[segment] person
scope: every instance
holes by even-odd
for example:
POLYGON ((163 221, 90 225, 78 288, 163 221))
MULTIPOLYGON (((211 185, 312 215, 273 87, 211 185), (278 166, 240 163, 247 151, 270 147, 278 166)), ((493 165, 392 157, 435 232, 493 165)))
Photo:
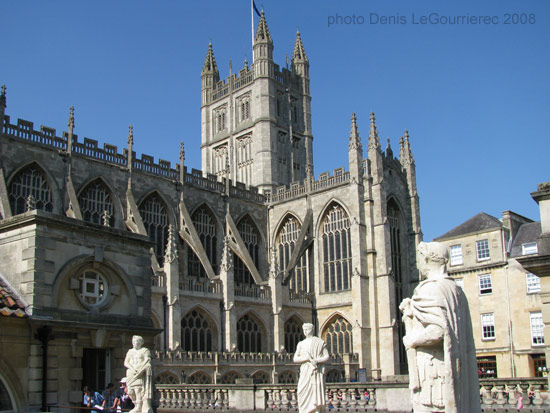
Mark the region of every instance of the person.
POLYGON ((117 396, 115 401, 116 407, 125 410, 130 410, 135 407, 128 393, 126 383, 127 379, 125 377, 120 380, 120 387, 117 391, 115 395, 117 396))
MULTIPOLYGON (((83 403, 84 407, 92 408, 96 406, 100 406, 103 402, 103 397, 99 392, 95 392, 90 386, 84 386, 83 389, 84 396, 83 397, 83 403)), ((92 410, 95 411, 99 411, 97 410, 92 410)))
POLYGON ((126 377, 129 397, 133 400, 135 407, 130 411, 133 413, 153 413, 151 402, 152 400, 152 375, 151 356, 150 352, 147 348, 143 347, 144 341, 142 337, 135 335, 132 339, 133 348, 129 349, 125 358, 124 365, 127 369, 127 373, 126 377))
POLYGON ((519 391, 516 395, 517 403, 517 407, 518 413, 522 408, 523 410, 523 394, 520 392, 519 391))
POLYGON ((115 393, 114 384, 109 382, 103 394, 103 401, 101 405, 103 409, 103 411, 110 413, 115 412, 116 406, 116 397, 115 393))
POLYGON ((421 275, 427 277, 415 289, 412 298, 405 298, 400 305, 406 330, 403 342, 407 352, 409 367, 409 385, 414 412, 480 413, 479 388, 473 334, 467 300, 462 290, 446 272, 446 265, 448 261, 448 250, 443 244, 436 242, 426 243, 422 242, 418 245, 417 263, 421 275))
POLYGON ((329 360, 329 354, 325 342, 321 339, 313 335, 314 326, 310 323, 304 323, 302 327, 306 338, 298 343, 293 359, 295 363, 301 363, 297 392, 299 412, 304 413, 321 412, 326 406, 324 368, 323 364, 329 360))

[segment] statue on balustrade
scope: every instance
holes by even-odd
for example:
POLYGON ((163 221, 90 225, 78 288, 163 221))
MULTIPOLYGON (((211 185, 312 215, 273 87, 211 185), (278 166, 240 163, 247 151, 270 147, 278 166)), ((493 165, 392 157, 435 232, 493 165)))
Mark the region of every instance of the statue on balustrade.
POLYGON ((414 412, 477 413, 481 411, 480 404, 476 357, 470 315, 467 300, 463 291, 446 272, 446 265, 448 261, 448 250, 443 244, 435 242, 427 243, 421 242, 418 247, 417 260, 420 273, 425 279, 416 288, 412 297, 404 299, 400 305, 406 330, 403 342, 407 351, 411 395, 414 412))
POLYGON ((329 359, 329 354, 325 342, 321 339, 313 335, 314 326, 309 323, 304 323, 302 327, 306 338, 298 343, 293 359, 295 363, 301 363, 298 384, 297 393, 299 412, 303 413, 322 412, 326 405, 326 395, 324 371, 324 365, 329 359))
POLYGON ((143 337, 135 335, 132 339, 133 348, 128 350, 125 358, 124 365, 127 369, 126 382, 129 396, 136 406, 131 410, 130 413, 152 413, 152 375, 151 356, 150 352, 144 345, 143 337))

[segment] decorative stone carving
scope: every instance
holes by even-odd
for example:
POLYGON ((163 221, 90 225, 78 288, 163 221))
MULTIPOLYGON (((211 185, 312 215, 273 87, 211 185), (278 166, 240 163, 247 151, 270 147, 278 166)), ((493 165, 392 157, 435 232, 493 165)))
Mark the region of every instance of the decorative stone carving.
POLYGON ((298 343, 293 360, 296 363, 301 363, 297 392, 299 412, 303 413, 322 412, 326 404, 326 393, 325 388, 324 365, 329 359, 329 354, 325 342, 320 338, 313 336, 313 325, 309 323, 304 323, 302 327, 306 338, 298 343))
POLYGON ((418 246, 417 260, 419 271, 426 279, 417 286, 412 297, 404 299, 400 305, 407 332, 402 340, 407 350, 411 396, 414 412, 476 413, 480 412, 479 387, 471 321, 466 297, 462 290, 445 271, 448 258, 448 251, 444 245, 436 242, 428 243, 421 242, 418 246))
POLYGON ((149 349, 143 347, 144 341, 142 337, 135 335, 132 339, 133 348, 127 352, 124 364, 127 369, 127 383, 128 393, 135 405, 134 409, 129 413, 152 413, 152 376, 151 355, 149 349))

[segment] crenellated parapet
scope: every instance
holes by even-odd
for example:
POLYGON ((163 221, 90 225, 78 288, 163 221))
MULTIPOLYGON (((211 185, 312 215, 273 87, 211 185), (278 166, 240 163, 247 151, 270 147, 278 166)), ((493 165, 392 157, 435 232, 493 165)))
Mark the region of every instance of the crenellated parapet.
MULTIPOLYGON (((40 146, 64 153, 68 153, 68 132, 63 132, 59 137, 55 128, 43 126, 36 130, 33 122, 22 119, 18 119, 16 123, 11 123, 9 116, 5 115, 2 133, 6 137, 19 139, 27 143, 40 146)), ((78 135, 73 133, 71 156, 81 157, 102 162, 108 164, 128 168, 129 151, 125 147, 121 152, 117 146, 105 143, 102 148, 98 141, 86 137, 79 141, 78 135)), ((180 165, 161 159, 156 162, 154 157, 143 153, 139 159, 132 151, 132 168, 134 172, 140 172, 173 181, 178 181, 180 176, 180 165)), ((219 193, 224 191, 225 185, 225 178, 220 182, 216 175, 204 174, 201 170, 193 169, 188 174, 186 165, 184 168, 184 184, 219 193)), ((262 203, 266 198, 259 193, 257 188, 239 182, 235 183, 230 180, 230 196, 262 203)))

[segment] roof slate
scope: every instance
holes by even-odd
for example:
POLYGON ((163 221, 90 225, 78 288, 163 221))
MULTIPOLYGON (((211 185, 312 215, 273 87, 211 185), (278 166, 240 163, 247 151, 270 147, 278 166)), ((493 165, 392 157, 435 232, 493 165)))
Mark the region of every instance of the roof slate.
POLYGON ((481 231, 493 229, 497 229, 502 227, 502 223, 499 219, 492 216, 483 212, 476 215, 465 222, 452 229, 446 233, 441 236, 433 239, 436 240, 442 240, 481 231))
POLYGON ((17 317, 22 318, 28 317, 25 311, 25 305, 4 279, 0 275, 0 315, 7 316, 17 317))
POLYGON ((538 237, 541 235, 541 222, 532 222, 521 225, 518 231, 514 240, 512 240, 512 245, 510 255, 512 257, 522 256, 523 254, 522 245, 526 243, 536 242, 538 237))

